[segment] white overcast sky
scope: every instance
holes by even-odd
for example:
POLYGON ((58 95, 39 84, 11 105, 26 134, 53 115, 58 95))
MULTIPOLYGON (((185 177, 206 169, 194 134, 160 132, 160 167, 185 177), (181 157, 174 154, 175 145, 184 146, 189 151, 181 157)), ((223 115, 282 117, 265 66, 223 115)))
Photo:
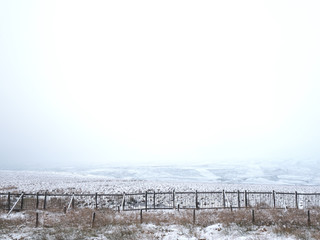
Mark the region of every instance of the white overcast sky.
POLYGON ((320 159, 320 1, 190 1, 186 0, 136 1, 12 1, 0 0, 0 160, 3 166, 37 165, 50 166, 102 163, 109 164, 185 164, 251 160, 276 161, 291 159, 304 161, 320 159))

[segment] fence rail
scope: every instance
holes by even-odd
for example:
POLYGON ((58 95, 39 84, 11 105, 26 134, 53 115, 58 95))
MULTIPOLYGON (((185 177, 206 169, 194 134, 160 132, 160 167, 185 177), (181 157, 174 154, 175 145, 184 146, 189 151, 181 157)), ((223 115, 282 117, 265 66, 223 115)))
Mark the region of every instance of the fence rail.
POLYGON ((230 191, 194 192, 153 192, 147 191, 142 193, 125 193, 121 194, 95 193, 84 194, 72 193, 61 194, 45 192, 46 193, 0 193, 0 209, 10 211, 33 210, 37 209, 52 210, 63 209, 68 206, 72 208, 90 207, 93 208, 107 208, 126 211, 161 209, 208 209, 231 208, 287 208, 308 209, 320 207, 320 193, 276 192, 275 191, 269 192, 230 191))

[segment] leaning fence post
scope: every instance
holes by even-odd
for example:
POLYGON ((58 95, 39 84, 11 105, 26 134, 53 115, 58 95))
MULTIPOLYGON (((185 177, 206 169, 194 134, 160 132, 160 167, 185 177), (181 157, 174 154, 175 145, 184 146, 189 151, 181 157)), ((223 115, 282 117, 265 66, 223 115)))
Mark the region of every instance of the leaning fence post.
POLYGON ((94 226, 95 217, 96 213, 94 211, 92 215, 91 228, 95 227, 94 226))
POLYGON ((223 189, 222 193, 223 201, 223 208, 227 207, 226 206, 225 201, 225 191, 223 189))
POLYGON ((295 203, 297 210, 299 206, 298 203, 298 195, 296 190, 295 192, 295 203))
POLYGON ((73 194, 70 201, 66 210, 67 212, 70 208, 70 207, 74 208, 74 194, 73 194))
POLYGON ((14 204, 13 206, 9 211, 7 215, 7 217, 8 217, 18 203, 23 196, 24 194, 23 192, 14 204))
POLYGON ((8 197, 7 201, 8 209, 8 213, 10 211, 11 201, 11 194, 12 193, 8 192, 8 197))
POLYGON ((255 216, 254 209, 252 209, 252 223, 256 222, 255 221, 255 216))
POLYGON ((238 189, 237 193, 238 201, 238 207, 240 210, 240 191, 238 189))

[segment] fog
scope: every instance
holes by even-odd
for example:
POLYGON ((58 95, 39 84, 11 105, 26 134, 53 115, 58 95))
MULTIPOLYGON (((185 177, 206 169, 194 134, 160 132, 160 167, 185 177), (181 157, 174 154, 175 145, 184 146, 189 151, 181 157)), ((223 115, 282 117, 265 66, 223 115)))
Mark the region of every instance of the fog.
POLYGON ((318 163, 320 152, 318 145, 320 138, 319 124, 320 120, 320 27, 320 2, 314 1, 163 1, 0 1, 0 169, 48 168, 103 165, 112 166, 222 164, 271 163, 306 162, 312 167, 318 163))

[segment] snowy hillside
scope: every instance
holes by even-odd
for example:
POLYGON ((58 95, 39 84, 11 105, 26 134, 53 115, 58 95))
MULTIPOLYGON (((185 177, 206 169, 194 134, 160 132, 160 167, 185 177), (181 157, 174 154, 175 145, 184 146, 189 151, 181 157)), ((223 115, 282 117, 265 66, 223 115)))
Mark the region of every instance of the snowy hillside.
POLYGON ((153 166, 110 166, 105 165, 81 167, 60 168, 48 169, 53 171, 74 173, 84 175, 104 176, 112 179, 147 180, 151 181, 155 180, 159 181, 190 182, 230 183, 251 184, 303 185, 320 185, 320 175, 319 177, 320 165, 313 161, 299 162, 290 160, 279 162, 263 162, 261 161, 233 163, 204 164, 194 165, 171 165, 161 166, 157 165, 153 166))

